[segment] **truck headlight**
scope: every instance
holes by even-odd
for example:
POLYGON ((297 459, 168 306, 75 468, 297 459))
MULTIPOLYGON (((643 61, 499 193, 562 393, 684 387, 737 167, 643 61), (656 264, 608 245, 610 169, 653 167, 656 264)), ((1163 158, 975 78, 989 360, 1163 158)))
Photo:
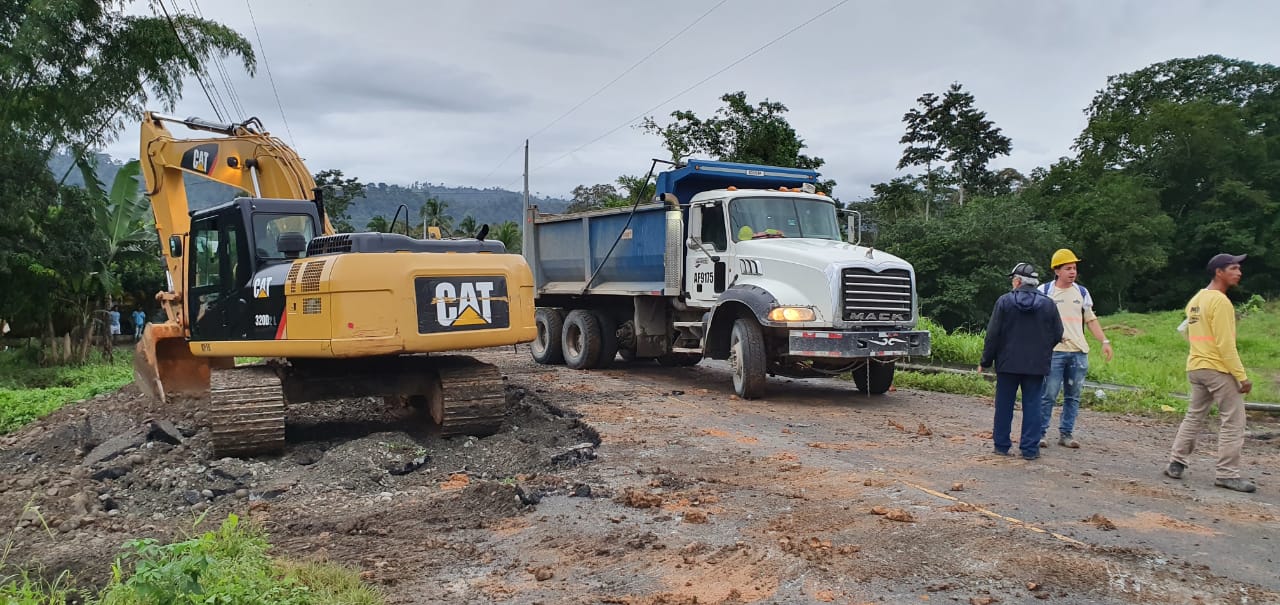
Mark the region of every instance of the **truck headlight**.
POLYGON ((816 317, 815 313, 811 308, 801 307, 778 307, 771 310, 768 315, 769 320, 777 322, 803 322, 814 321, 816 317))

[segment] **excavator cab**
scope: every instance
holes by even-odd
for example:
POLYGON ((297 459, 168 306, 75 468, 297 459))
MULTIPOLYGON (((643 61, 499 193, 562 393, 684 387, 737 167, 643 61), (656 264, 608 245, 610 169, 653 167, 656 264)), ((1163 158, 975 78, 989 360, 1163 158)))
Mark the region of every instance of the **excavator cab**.
POLYGON ((240 198, 232 202, 191 214, 190 253, 187 263, 191 282, 187 304, 191 325, 191 341, 273 340, 279 337, 279 323, 285 305, 284 284, 293 262, 303 256, 310 241, 319 235, 320 219, 314 207, 289 200, 240 198))

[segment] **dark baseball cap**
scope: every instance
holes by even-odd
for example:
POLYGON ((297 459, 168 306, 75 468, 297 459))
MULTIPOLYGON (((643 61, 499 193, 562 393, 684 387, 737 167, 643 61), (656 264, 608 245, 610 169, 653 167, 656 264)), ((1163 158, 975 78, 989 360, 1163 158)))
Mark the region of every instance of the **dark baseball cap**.
POLYGON ((1206 267, 1210 273, 1214 273, 1218 269, 1222 269, 1235 264, 1239 264, 1246 259, 1247 255, 1233 255, 1224 253, 1220 253, 1211 258, 1206 267))
POLYGON ((1027 277, 1039 279, 1038 273, 1032 264, 1023 262, 1024 263, 1018 263, 1008 275, 1008 277, 1027 277))

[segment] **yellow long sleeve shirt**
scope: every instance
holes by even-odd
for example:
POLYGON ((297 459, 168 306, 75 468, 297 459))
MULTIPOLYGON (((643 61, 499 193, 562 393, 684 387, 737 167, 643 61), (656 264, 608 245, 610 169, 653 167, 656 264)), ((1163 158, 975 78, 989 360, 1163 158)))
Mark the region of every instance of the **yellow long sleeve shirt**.
POLYGON ((1247 377, 1236 347, 1236 329, 1235 310, 1227 296, 1218 290, 1202 289, 1190 300, 1185 309, 1190 350, 1186 370, 1210 369, 1230 374, 1239 382, 1245 381, 1247 377))

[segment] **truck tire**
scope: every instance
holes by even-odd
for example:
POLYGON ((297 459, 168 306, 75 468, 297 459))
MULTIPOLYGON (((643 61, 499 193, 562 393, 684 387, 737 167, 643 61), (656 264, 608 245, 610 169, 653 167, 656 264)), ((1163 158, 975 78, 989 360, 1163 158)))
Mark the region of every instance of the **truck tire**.
POLYGON ((882 362, 872 359, 868 359, 866 366, 852 371, 852 377, 857 388, 860 392, 878 395, 887 392, 892 386, 896 366, 895 362, 882 362))
POLYGON ((601 346, 598 361, 593 367, 600 368, 608 368, 616 358, 619 350, 617 335, 617 324, 608 314, 598 311, 593 311, 600 327, 601 335, 601 346))
POLYGON ((562 336, 564 320, 563 312, 559 309, 546 307, 536 309, 535 318, 535 323, 537 330, 536 339, 529 344, 534 362, 545 365, 558 365, 564 363, 562 344, 562 336))
POLYGON ((763 336, 760 326, 753 318, 741 317, 734 322, 730 336, 729 350, 735 393, 743 399, 756 399, 764 396, 766 389, 766 372, 767 362, 763 336))
POLYGON ((596 315, 588 310, 577 309, 569 312, 564 321, 562 335, 562 348, 565 365, 573 369, 588 369, 596 367, 603 347, 600 325, 596 315))

